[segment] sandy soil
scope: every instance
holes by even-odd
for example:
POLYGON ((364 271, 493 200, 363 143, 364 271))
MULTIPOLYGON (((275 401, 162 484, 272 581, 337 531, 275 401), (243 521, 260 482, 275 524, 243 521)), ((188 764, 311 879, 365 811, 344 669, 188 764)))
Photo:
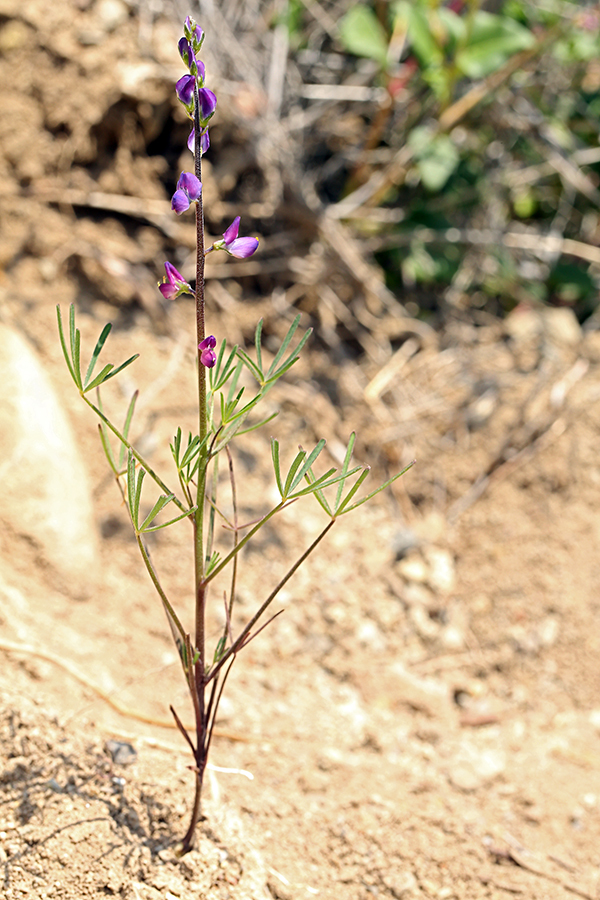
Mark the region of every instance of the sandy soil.
MULTIPOLYGON (((318 330, 305 359, 272 400, 282 411, 269 430, 293 448, 325 436, 334 462, 351 429, 359 428, 358 455, 381 480, 414 456, 418 464, 389 492, 340 525, 282 595, 283 614, 241 655, 229 683, 212 755, 212 769, 197 850, 176 861, 172 847, 186 826, 192 784, 185 747, 167 717, 170 702, 186 717, 185 691, 162 612, 146 577, 98 441, 96 424, 69 381, 56 336, 54 304, 76 302, 84 343, 89 348, 107 318, 115 322, 110 359, 142 356, 105 398, 119 418, 132 388, 143 391, 133 433, 155 465, 169 472, 168 442, 178 424, 194 428, 193 311, 188 301, 164 310, 155 287, 165 255, 181 243, 190 248, 190 224, 170 220, 168 158, 177 172, 178 147, 187 133, 170 98, 178 61, 170 46, 177 27, 165 17, 150 22, 145 56, 139 51, 139 19, 125 4, 4 2, 0 3, 0 243, 2 323, 22 335, 58 394, 89 476, 93 529, 85 536, 97 563, 71 576, 69 551, 54 559, 36 531, 21 528, 11 505, 0 505, 0 860, 5 898, 125 898, 133 900, 215 898, 361 900, 384 898, 463 900, 600 897, 600 681, 599 673, 600 339, 565 316, 518 310, 504 323, 458 324, 433 340, 404 342, 386 364, 333 348, 325 320, 312 316, 307 292, 298 307, 318 330)), ((250 343, 256 318, 264 315, 266 340, 282 334, 296 311, 258 270, 222 269, 208 282, 212 332, 250 343)), ((323 524, 316 503, 282 519, 244 559, 240 614, 246 614, 323 524)), ((152 541, 164 581, 184 616, 189 608, 191 569, 186 527, 182 523, 152 541)), ((250 435, 237 457, 249 517, 262 509, 273 491, 267 479, 269 432, 250 435)), ((215 201, 224 217, 227 178, 244 169, 215 166, 215 201)), ((277 247, 277 222, 265 227, 265 249, 277 247)), ((42 495, 43 471, 31 479, 30 500, 42 495)), ((227 146, 227 119, 215 136, 215 148, 227 146)), ((64 472, 65 511, 69 515, 69 472, 64 472)))

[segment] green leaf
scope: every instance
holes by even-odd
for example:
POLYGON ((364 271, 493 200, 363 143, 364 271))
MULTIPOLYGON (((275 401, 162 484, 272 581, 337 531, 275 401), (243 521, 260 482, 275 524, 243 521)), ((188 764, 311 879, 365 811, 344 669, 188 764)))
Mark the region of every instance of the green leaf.
POLYGON ((352 487, 351 487, 346 496, 341 502, 336 504, 335 515, 341 515, 350 501, 354 496, 370 472, 370 467, 365 467, 352 487))
MULTIPOLYGON (((313 450, 305 460, 302 466, 296 474, 291 484, 290 490, 294 491, 296 487, 305 476, 307 472, 312 466, 323 449, 326 443, 325 439, 321 439, 317 444, 313 450)), ((306 456, 303 450, 302 453, 306 456)))
POLYGON ((224 365, 223 364, 227 341, 223 340, 219 352, 215 366, 209 370, 209 385, 211 393, 216 393, 227 381, 230 376, 236 360, 238 348, 236 344, 231 351, 224 365))
POLYGON ((90 384, 85 384, 83 389, 85 394, 88 391, 100 386, 106 379, 108 375, 114 368, 113 364, 107 364, 90 384))
POLYGON ((242 348, 238 348, 237 353, 238 357, 242 360, 251 371, 254 376, 261 385, 263 381, 263 373, 249 356, 242 348))
POLYGON ((301 317, 299 313, 290 327, 279 350, 270 366, 266 376, 267 383, 273 382, 283 374, 299 357, 300 352, 313 330, 309 328, 305 333, 295 349, 279 369, 277 367, 287 350, 300 321, 301 317))
POLYGON ((421 126, 413 129, 408 138, 408 144, 412 148, 419 173, 424 186, 433 192, 440 191, 461 162, 458 150, 449 136, 444 134, 435 134, 426 126, 421 126))
MULTIPOLYGON (((134 506, 132 512, 136 529, 139 533, 139 511, 143 482, 146 474, 145 470, 141 467, 137 481, 134 498, 134 506)), ((135 472, 134 477, 135 479, 135 472)))
POLYGON ((532 47, 535 43, 535 37, 531 31, 513 19, 506 16, 498 16, 480 10, 475 15, 467 46, 456 54, 455 63, 460 72, 471 78, 482 78, 500 69, 512 55, 532 47))
POLYGON ((149 529, 147 527, 166 505, 173 500, 175 494, 167 495, 159 495, 159 497, 139 528, 139 532, 141 533, 149 529))
MULTIPOLYGON (((123 431, 123 436, 127 441, 129 437, 129 432, 139 392, 137 389, 133 394, 130 402, 128 408, 125 419, 123 431)), ((119 461, 119 467, 122 467, 125 453, 125 445, 121 442, 120 446, 119 461)), ((99 398, 99 391, 98 396, 99 398)))
POLYGON ((134 354, 133 356, 115 368, 110 364, 106 366, 101 372, 90 384, 86 386, 83 392, 86 393, 118 374, 138 358, 140 354, 134 354))
POLYGON ((316 484, 316 480, 312 470, 309 470, 305 476, 310 485, 313 487, 313 494, 327 515, 332 517, 333 513, 329 504, 321 488, 316 484))
MULTIPOLYGON (((263 367, 262 366, 262 359, 261 342, 263 323, 262 317, 257 324, 255 335, 255 346, 256 352, 257 366, 262 373, 263 367)), ((261 381, 262 379, 262 374, 261 375, 261 381)))
POLYGON ((369 494, 359 500, 355 503, 349 506, 347 504, 358 488, 369 472, 367 468, 359 478, 349 494, 342 503, 336 515, 341 515, 349 512, 357 508, 367 502, 405 474, 415 463, 415 459, 401 471, 381 485, 369 494))
POLYGON ((294 459, 287 474, 286 480, 282 494, 283 497, 287 497, 292 487, 293 480, 296 473, 302 464, 306 457, 306 453, 304 450, 300 450, 294 459))
POLYGON ((81 365, 80 360, 80 348, 81 338, 79 330, 75 326, 75 306, 71 303, 69 313, 70 338, 71 356, 77 384, 80 390, 82 389, 81 365))
POLYGON ((255 430, 262 427, 280 414, 276 411, 264 419, 255 424, 251 425, 246 428, 237 431, 236 434, 241 435, 246 434, 255 430))
POLYGON ((87 388, 88 384, 101 351, 111 330, 112 327, 112 323, 107 323, 103 329, 92 354, 83 385, 87 388))
POLYGON ((72 378, 78 387, 79 385, 67 346, 64 331, 60 307, 59 305, 56 306, 60 342, 64 358, 72 378))
POLYGON ((347 475, 356 437, 356 433, 352 431, 349 441, 340 475, 344 476, 343 480, 340 480, 336 494, 335 507, 336 512, 339 507, 341 500, 344 487, 344 483, 347 475))
POLYGON ((279 447, 279 443, 277 439, 273 438, 271 440, 271 451, 272 455, 274 472, 278 489, 281 496, 283 497, 283 487, 280 468, 279 447))
POLYGON ((341 20, 339 28, 339 35, 341 42, 348 51, 358 56, 366 57, 375 60, 383 70, 387 65, 388 38, 385 31, 374 11, 369 6, 358 4, 351 7, 341 20))
POLYGON ((444 53, 436 39, 431 27, 432 17, 421 7, 414 4, 405 3, 397 7, 399 12, 408 23, 408 35, 410 43, 416 55, 425 67, 438 67, 444 64, 444 53))
POLYGON ((133 513, 135 502, 135 488, 136 484, 135 471, 135 461, 133 453, 130 449, 128 452, 127 475, 127 491, 130 514, 133 520, 134 527, 137 527, 136 521, 133 517, 133 513))
POLYGON ((221 557, 217 550, 212 555, 207 565, 205 573, 205 577, 211 574, 221 561, 221 557))
POLYGON ((139 530, 145 533, 154 532, 160 530, 169 526, 179 521, 184 518, 188 517, 196 511, 197 507, 196 506, 189 508, 189 510, 162 524, 144 528, 139 530))
POLYGON ((98 425, 99 433, 102 446, 109 465, 116 477, 119 473, 108 438, 105 426, 101 421, 98 425))
POLYGON ((192 437, 191 432, 188 437, 188 445, 180 464, 179 468, 183 469, 191 463, 198 453, 200 448, 200 439, 198 435, 192 437))

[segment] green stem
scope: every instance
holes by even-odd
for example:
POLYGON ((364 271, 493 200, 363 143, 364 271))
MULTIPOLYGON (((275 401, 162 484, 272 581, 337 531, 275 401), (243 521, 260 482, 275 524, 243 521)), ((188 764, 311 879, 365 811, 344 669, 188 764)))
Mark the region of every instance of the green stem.
POLYGON ((207 584, 229 564, 229 563, 259 530, 266 523, 277 513, 291 504, 294 500, 289 501, 286 499, 281 502, 261 519, 234 547, 210 573, 206 578, 207 584))
MULTIPOLYGON (((159 487, 168 495, 174 494, 166 485, 147 462, 124 436, 110 421, 99 408, 94 405, 85 395, 81 394, 84 400, 87 404, 98 416, 123 444, 127 449, 131 451, 134 457, 146 471, 159 487)), ((189 511, 179 499, 174 495, 172 501, 181 511, 186 513, 189 511)))
POLYGON ((178 649, 180 656, 183 662, 183 650, 186 640, 185 632, 181 623, 165 593, 159 581, 158 576, 151 561, 148 551, 142 539, 140 534, 136 532, 136 538, 144 562, 153 584, 160 597, 166 612, 169 623, 173 636, 174 641, 178 649))
POLYGON ((336 519, 332 518, 327 525, 307 549, 290 568, 284 577, 273 590, 244 628, 228 650, 224 654, 208 675, 209 680, 214 678, 226 662, 241 649, 248 637, 252 628, 263 614, 282 588, 318 545, 335 523, 336 519))
MULTIPOLYGON (((199 460, 196 507, 194 518, 195 529, 194 540, 196 609, 195 622, 196 649, 199 653, 198 670, 201 680, 204 676, 205 666, 205 622, 206 584, 204 578, 204 510, 205 504, 207 455, 203 454, 199 460)), ((196 317, 196 337, 198 346, 205 337, 205 278, 203 197, 201 193, 196 206, 196 288, 195 295, 196 317)), ((207 434, 206 368, 201 364, 201 349, 197 347, 199 417, 199 437, 202 444, 207 434)), ((195 175, 201 182, 201 133, 199 117, 199 103, 197 80, 194 87, 195 175)))

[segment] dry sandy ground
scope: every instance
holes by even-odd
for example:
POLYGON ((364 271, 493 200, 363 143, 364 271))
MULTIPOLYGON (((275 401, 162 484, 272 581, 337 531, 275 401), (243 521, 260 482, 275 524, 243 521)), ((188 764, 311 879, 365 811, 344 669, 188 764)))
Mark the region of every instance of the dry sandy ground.
MULTIPOLYGON (((373 360, 332 359, 318 333, 298 370, 272 400, 283 412, 268 428, 292 448, 326 436, 333 458, 353 427, 360 428, 359 455, 379 480, 414 455, 419 462, 390 492, 341 523, 280 599, 284 613, 239 657, 225 696, 211 763, 234 772, 211 771, 196 851, 177 861, 172 848, 186 826, 191 783, 185 746, 168 721, 169 702, 186 718, 185 691, 161 610, 144 573, 116 488, 107 472, 93 419, 69 381, 57 341, 54 304, 77 302, 84 343, 89 348, 107 318, 116 322, 109 356, 114 362, 140 350, 141 358, 106 398, 107 406, 121 411, 132 388, 143 390, 133 432, 155 465, 169 472, 168 442, 178 424, 194 428, 192 308, 186 301, 162 312, 153 293, 164 252, 166 214, 134 220, 76 201, 92 189, 169 206, 157 158, 109 148, 134 110, 134 136, 164 111, 173 56, 160 57, 168 22, 155 22, 153 65, 166 67, 145 98, 125 92, 122 79, 138 24, 132 11, 114 28, 96 4, 1 3, 0 8, 0 78, 18 87, 0 94, 2 322, 38 360, 73 431, 61 439, 86 469, 90 501, 78 494, 66 466, 59 472, 65 494, 54 525, 44 526, 44 446, 23 493, 22 511, 10 493, 28 453, 15 458, 10 402, 2 406, 4 500, 0 504, 0 869, 4 898, 180 898, 265 898, 499 900, 600 897, 600 683, 599 670, 600 341, 563 316, 517 311, 507 323, 451 329, 432 345, 415 344, 380 381, 373 360), (75 515, 81 515, 80 538, 64 538, 75 515)), ((239 612, 245 615, 323 523, 315 503, 280 521, 244 559, 239 612)), ((227 291, 212 291, 211 330, 234 341, 252 339, 252 322, 264 314, 266 336, 281 335, 294 311, 248 281, 245 302, 226 279, 227 291)), ((157 534, 152 546, 166 585, 184 616, 189 608, 191 571, 186 523, 157 534)), ((268 433, 257 432, 236 455, 249 518, 269 500, 268 433)))

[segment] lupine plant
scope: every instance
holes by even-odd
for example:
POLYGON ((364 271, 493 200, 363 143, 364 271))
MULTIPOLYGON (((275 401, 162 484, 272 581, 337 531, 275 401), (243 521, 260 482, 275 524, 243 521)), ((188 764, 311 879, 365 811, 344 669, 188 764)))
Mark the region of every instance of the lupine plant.
POLYGON ((351 435, 340 470, 329 468, 319 474, 314 467, 326 443, 322 438, 310 451, 298 449, 287 471, 281 465, 279 440, 271 438, 271 455, 279 499, 269 511, 247 525, 239 523, 232 441, 272 420, 273 416, 261 419, 255 411, 275 383, 294 365, 311 331, 297 337, 300 315, 294 320, 272 360, 267 365, 262 348, 262 320, 256 326, 253 355, 237 345, 228 349, 225 339, 218 345, 215 335, 205 333, 205 257, 220 250, 237 258, 248 258, 259 247, 256 237, 239 237, 240 217, 236 217, 219 240, 205 247, 201 162, 210 145, 208 127, 216 108, 216 95, 205 85, 205 66, 198 56, 204 40, 203 30, 188 16, 178 47, 187 71, 176 83, 176 94, 192 123, 188 146, 194 154, 194 172, 182 172, 170 206, 178 216, 194 208, 197 244, 194 288, 168 260, 159 290, 167 302, 189 293, 195 300, 198 406, 197 432, 186 434, 179 427, 170 446, 178 488, 173 491, 129 439, 137 394, 133 395, 120 428, 105 415, 99 388, 138 358, 136 353, 120 365, 105 364, 96 374, 96 367, 112 326, 104 326, 83 375, 81 356, 81 339, 71 304, 67 330, 57 307, 59 335, 66 363, 81 397, 98 417, 101 444, 126 506, 143 562, 161 601, 175 643, 192 704, 195 726, 191 734, 172 705, 171 713, 193 756, 194 794, 189 826, 176 851, 182 856, 192 848, 196 826, 201 816, 202 785, 217 714, 226 680, 238 653, 278 614, 264 618, 280 591, 342 515, 356 509, 402 475, 403 471, 365 496, 356 496, 368 474, 368 467, 350 465, 356 436, 351 435), (305 496, 314 498, 328 517, 325 526, 248 618, 240 622, 236 607, 239 552, 279 513, 305 496), (193 628, 184 624, 163 587, 146 542, 146 535, 187 518, 193 544, 195 587, 192 611, 193 628), (224 625, 213 648, 208 646, 207 612, 212 584, 224 572, 229 586, 224 599, 224 625), (214 547, 218 519, 231 534, 230 548, 221 554, 214 547), (219 497, 219 466, 223 461, 230 478, 226 506, 219 497), (150 481, 161 492, 146 515, 140 510, 148 505, 143 496, 150 481), (240 382, 246 369, 256 385, 250 398, 240 382))

